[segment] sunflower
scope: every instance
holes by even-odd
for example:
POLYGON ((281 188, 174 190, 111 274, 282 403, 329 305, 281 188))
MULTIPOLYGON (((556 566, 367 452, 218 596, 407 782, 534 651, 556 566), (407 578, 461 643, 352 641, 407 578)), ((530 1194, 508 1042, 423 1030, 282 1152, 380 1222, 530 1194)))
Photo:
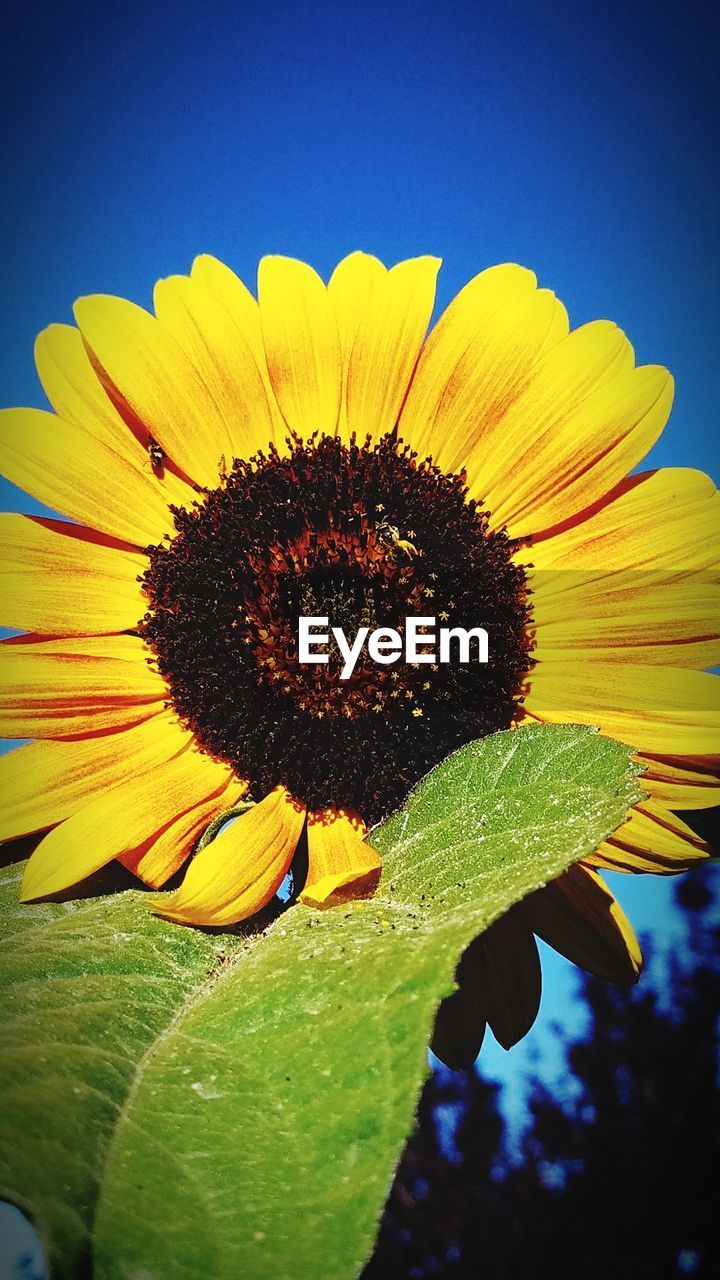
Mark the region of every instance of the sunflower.
POLYGON ((68 520, 8 514, 1 518, 5 624, 23 633, 3 643, 0 734, 32 741, 2 758, 3 840, 46 830, 26 866, 24 900, 62 892, 116 858, 149 886, 162 888, 196 851, 178 888, 151 900, 160 914, 188 925, 227 925, 255 914, 275 896, 301 843, 308 868, 299 897, 317 908, 374 892, 381 862, 365 834, 446 754, 473 739, 529 721, 590 723, 638 750, 647 797, 596 854, 512 910, 467 951, 438 1024, 437 1049, 451 1062, 473 1053, 486 1022, 507 1046, 534 1020, 541 987, 535 934, 583 967, 619 982, 635 981, 641 956, 631 928, 597 869, 673 873, 707 856, 706 847, 674 811, 709 806, 717 800, 717 685, 705 669, 717 660, 717 555, 720 507, 712 481, 694 469, 631 473, 663 431, 672 403, 672 379, 660 366, 635 367, 632 348, 618 327, 602 320, 570 331, 565 308, 527 269, 507 264, 484 270, 462 289, 427 336, 440 261, 424 256, 387 269, 373 256, 355 252, 339 264, 327 285, 303 262, 270 256, 260 262, 257 300, 228 268, 208 255, 154 289, 154 315, 119 297, 91 296, 77 301, 74 327, 52 324, 36 341, 37 372, 53 410, 7 410, 0 421, 0 463, 5 476, 68 520), (339 681, 338 663, 303 665, 298 661, 296 619, 325 616, 346 630, 399 625, 409 615, 486 626, 489 664, 358 663, 349 681, 339 681))

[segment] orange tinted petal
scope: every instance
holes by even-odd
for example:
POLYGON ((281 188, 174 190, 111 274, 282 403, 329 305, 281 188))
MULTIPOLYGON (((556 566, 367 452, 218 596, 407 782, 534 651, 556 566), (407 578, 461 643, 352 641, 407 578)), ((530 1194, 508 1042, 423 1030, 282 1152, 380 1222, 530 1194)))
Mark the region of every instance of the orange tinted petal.
MULTIPOLYGON (((494 525, 506 524, 511 536, 525 536, 553 526, 587 508, 611 491, 644 457, 660 435, 668 419, 673 399, 673 382, 666 369, 650 366, 630 369, 599 385, 578 403, 559 408, 562 371, 554 400, 552 388, 538 386, 517 404, 517 420, 510 423, 508 414, 503 427, 525 437, 520 458, 512 458, 509 433, 505 442, 504 477, 480 490, 471 483, 471 496, 486 498, 493 515, 494 525)), ((562 342, 554 349, 560 362, 562 342)))
POLYGON ((150 715, 144 722, 125 730, 69 741, 40 740, 17 748, 0 757, 0 792, 4 799, 0 818, 0 840, 7 840, 52 826, 66 818, 92 800, 122 782, 145 774, 148 770, 180 753, 191 741, 190 735, 180 727, 168 711, 150 715))
POLYGON ((645 770, 642 776, 642 785, 652 798, 670 809, 701 809, 711 807, 720 802, 720 779, 717 760, 693 760, 670 759, 644 754, 638 757, 645 770))
POLYGON ((147 567, 147 557, 111 546, 85 529, 63 522, 11 514, 0 514, 0 597, 4 624, 19 630, 43 632, 49 635, 105 634, 134 628, 147 609, 147 600, 137 579, 147 567))
POLYGON ((565 310, 548 290, 537 290, 534 274, 511 263, 486 270, 469 283, 453 301, 430 334, 421 355, 401 417, 400 432, 423 457, 429 452, 444 470, 468 469, 469 479, 483 491, 494 477, 487 467, 488 457, 503 443, 503 419, 509 405, 520 395, 538 358, 568 328, 565 310))
POLYGON ((614 662, 705 668, 720 662, 720 586, 703 573, 679 574, 672 579, 667 572, 618 571, 601 573, 554 569, 542 570, 528 569, 527 576, 532 598, 533 620, 537 635, 533 656, 537 661, 567 663, 614 662))
POLYGON ((711 479, 701 471, 687 468, 665 468, 631 477, 625 481, 592 512, 566 525, 550 536, 535 539, 530 546, 517 550, 516 559, 534 565, 537 571, 551 569, 587 572, 648 572, 663 571, 669 574, 717 569, 720 540, 720 497, 711 479))
POLYGON ((269 374, 278 404, 289 427, 304 437, 318 431, 333 435, 338 422, 342 376, 339 336, 333 308, 326 287, 318 275, 302 261, 277 256, 262 258, 258 273, 258 289, 261 320, 269 374))
POLYGON ((346 376, 351 352, 362 317, 375 289, 379 286, 388 274, 387 269, 380 260, 371 255, 358 251, 347 256, 338 263, 327 286, 336 319, 343 366, 346 376))
POLYGON ((707 844, 679 818, 662 805, 647 799, 632 811, 626 822, 587 859, 588 863, 608 870, 631 872, 647 872, 659 874, 676 874, 708 859, 710 852, 707 844))
POLYGON ((434 304, 436 278, 440 263, 438 258, 424 257, 399 263, 388 272, 374 274, 372 288, 358 313, 357 324, 346 365, 344 419, 348 436, 354 431, 361 442, 369 433, 375 440, 395 426, 422 346, 434 304))
POLYGON ((11 481, 49 507, 85 525, 128 543, 142 547, 158 541, 174 527, 168 501, 147 463, 138 465, 81 426, 38 409, 10 409, 0 411, 0 471, 11 481))
POLYGON ((141 845, 130 853, 122 853, 118 859, 126 868, 153 888, 159 888, 182 866, 211 822, 221 813, 235 805, 247 788, 246 784, 233 777, 220 794, 214 794, 173 819, 158 833, 151 836, 141 845))
POLYGON ((136 636, 97 637, 6 641, 0 645, 0 735, 10 738, 62 738, 88 735, 135 724, 160 710, 168 694, 164 681, 147 663, 148 650, 136 636))
POLYGON ((22 886, 22 900, 26 901, 57 893, 77 883, 122 854, 131 854, 147 848, 179 817, 210 796, 221 794, 231 779, 231 771, 191 748, 155 769, 136 775, 96 798, 52 830, 40 843, 28 862, 22 886))
POLYGON ((228 470, 234 457, 249 458, 260 449, 265 449, 274 436, 271 409, 255 355, 244 333, 239 330, 207 284, 204 272, 194 268, 190 276, 174 276, 158 282, 153 293, 157 318, 183 350, 200 377, 222 420, 227 434, 225 460, 228 470))
POLYGON ((658 666, 593 662, 574 665, 552 662, 539 662, 528 679, 529 690, 524 700, 524 707, 534 718, 555 723, 579 723, 598 726, 603 732, 643 751, 671 756, 720 755, 720 681, 709 673, 658 666))
POLYGON ((146 425, 136 419, 126 422, 117 411, 94 369, 80 331, 71 325, 52 324, 40 334, 35 345, 35 357, 38 374, 44 390, 57 415, 67 422, 76 424, 113 454, 119 455, 136 470, 143 472, 143 479, 160 494, 165 504, 188 505, 194 498, 193 490, 166 467, 160 476, 150 466, 147 450, 149 431, 146 425))
POLYGON ((162 447, 169 459, 191 480, 210 487, 217 485, 222 456, 231 454, 231 441, 221 412, 200 374, 167 327, 134 303, 107 294, 79 298, 74 307, 77 322, 104 387, 123 417, 139 420, 162 447))

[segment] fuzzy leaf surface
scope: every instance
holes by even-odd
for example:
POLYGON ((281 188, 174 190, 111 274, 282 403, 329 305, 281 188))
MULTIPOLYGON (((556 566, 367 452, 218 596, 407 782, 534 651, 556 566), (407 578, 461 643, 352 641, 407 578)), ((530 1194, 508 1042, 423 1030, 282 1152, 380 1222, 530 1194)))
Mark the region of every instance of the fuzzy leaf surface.
POLYGON ((66 905, 17 906, 18 872, 5 870, 0 902, 5 936, 0 977, 6 1012, 1 1061, 0 1192, 36 1220, 56 1276, 74 1277, 90 1259, 97 1280, 237 1280, 352 1280, 370 1255, 384 1201, 427 1073, 427 1047, 438 1002, 451 991, 457 960, 471 940, 520 899, 557 876, 618 826, 640 794, 630 750, 582 726, 526 727, 470 744, 437 767, 370 839, 383 855, 384 874, 375 899, 319 912, 295 904, 260 934, 206 934, 154 918, 137 891, 66 905))

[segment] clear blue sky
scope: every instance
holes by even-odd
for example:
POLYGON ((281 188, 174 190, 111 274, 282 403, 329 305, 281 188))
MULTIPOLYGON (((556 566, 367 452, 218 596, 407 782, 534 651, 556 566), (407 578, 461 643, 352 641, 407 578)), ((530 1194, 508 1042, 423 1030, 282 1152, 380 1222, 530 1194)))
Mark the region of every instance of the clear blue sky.
MULTIPOLYGON (((1 404, 43 404, 31 361, 34 336, 51 320, 69 320, 73 298, 86 292, 113 291, 147 304, 156 277, 187 269, 194 255, 205 250, 224 258, 251 283, 259 256, 272 251, 303 257, 327 274, 340 256, 359 246, 389 261, 425 251, 445 257, 438 300, 442 305, 478 268, 511 258, 532 267, 565 301, 574 324, 605 315, 622 324, 642 361, 665 363, 677 377, 677 408, 652 463, 696 465, 717 474, 717 405, 720 400, 718 287, 717 68, 719 10, 708 4, 573 2, 408 3, 226 3, 22 4, 16 1, 5 9, 4 305, 0 346, 1 404)), ((558 960, 547 967, 548 991, 539 1032, 509 1057, 489 1049, 485 1064, 510 1080, 533 1046, 548 1048, 550 1020, 569 1018, 567 970, 558 960)), ((639 925, 667 937, 675 926, 666 882, 624 878, 616 889, 639 925)), ((1 504, 30 511, 32 504, 4 486, 1 504)))

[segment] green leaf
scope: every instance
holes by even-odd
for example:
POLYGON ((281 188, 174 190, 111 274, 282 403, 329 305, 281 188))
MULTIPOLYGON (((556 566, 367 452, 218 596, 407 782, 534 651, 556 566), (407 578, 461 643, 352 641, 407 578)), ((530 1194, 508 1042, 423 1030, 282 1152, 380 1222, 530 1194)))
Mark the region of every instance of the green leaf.
POLYGON ((1 1078, 0 1179, 6 1196, 28 1212, 40 1229, 57 1276, 74 1277, 91 1255, 98 1280, 174 1279, 351 1280, 369 1257, 384 1200, 427 1072, 427 1047, 437 1003, 452 989, 456 962, 469 941, 522 897, 559 874, 618 826, 640 794, 628 748, 576 726, 536 726, 494 736, 464 748, 434 770, 371 839, 384 856, 384 877, 374 900, 321 912, 295 905, 258 936, 205 934, 153 918, 138 891, 72 904, 17 907, 17 871, 6 871, 1 903, 8 937, 1 976, 7 1010, 1 1078))

